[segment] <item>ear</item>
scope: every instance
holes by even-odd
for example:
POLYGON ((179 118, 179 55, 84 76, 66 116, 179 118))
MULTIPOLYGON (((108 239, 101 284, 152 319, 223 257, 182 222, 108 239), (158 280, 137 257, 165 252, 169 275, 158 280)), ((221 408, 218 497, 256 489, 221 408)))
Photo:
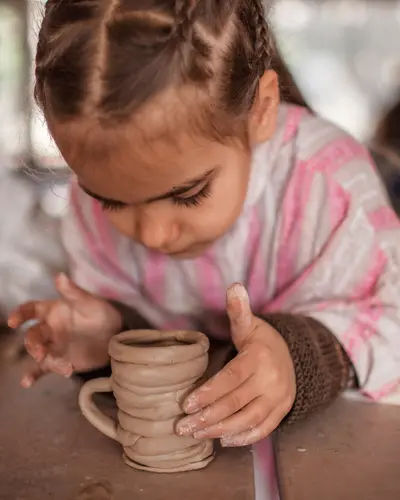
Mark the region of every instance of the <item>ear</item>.
POLYGON ((280 99, 279 83, 277 73, 272 70, 267 70, 260 79, 258 88, 254 103, 250 112, 249 121, 249 131, 250 143, 253 146, 266 141, 271 138, 275 131, 280 99))

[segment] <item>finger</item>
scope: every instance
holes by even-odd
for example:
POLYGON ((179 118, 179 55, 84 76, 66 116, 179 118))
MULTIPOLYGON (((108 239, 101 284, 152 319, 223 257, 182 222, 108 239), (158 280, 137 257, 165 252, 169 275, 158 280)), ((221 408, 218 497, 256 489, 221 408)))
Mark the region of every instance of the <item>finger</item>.
POLYGON ((231 361, 218 373, 202 386, 189 395, 184 402, 183 407, 184 411, 189 414, 195 413, 200 410, 210 405, 222 397, 230 393, 244 383, 254 372, 256 368, 247 352, 240 353, 231 361))
POLYGON ((71 377, 74 371, 72 363, 67 359, 61 357, 57 357, 50 354, 48 354, 42 364, 41 363, 42 368, 50 372, 52 372, 67 378, 71 377))
POLYGON ((177 433, 180 435, 191 435, 195 432, 202 430, 220 422, 230 416, 237 412, 244 407, 259 395, 259 389, 255 385, 251 377, 245 382, 235 391, 221 398, 221 399, 197 413, 183 418, 177 425, 177 433))
POLYGON ((27 371, 23 377, 22 378, 20 384, 22 387, 27 389, 33 386, 34 383, 40 378, 48 372, 38 364, 37 363, 34 367, 27 371))
POLYGON ((27 321, 35 319, 39 320, 43 320, 48 310, 50 305, 50 301, 32 301, 24 304, 19 307, 9 315, 8 322, 8 326, 13 329, 17 328, 27 321))
POLYGON ((221 439, 221 445, 224 447, 238 447, 251 445, 270 435, 279 425, 283 417, 283 413, 281 410, 277 410, 271 413, 262 423, 252 429, 246 431, 229 437, 227 436, 221 439))
POLYGON ((48 352, 48 345, 51 339, 52 335, 52 331, 50 327, 45 323, 39 323, 29 329, 25 336, 24 343, 27 351, 37 363, 41 363, 44 359, 48 352))
POLYGON ((68 378, 73 374, 73 369, 72 365, 69 361, 59 358, 48 355, 41 364, 36 364, 26 372, 22 379, 20 383, 22 387, 27 388, 32 387, 35 382, 43 376, 51 372, 55 373, 68 378))
POLYGON ((56 287, 61 296, 70 302, 74 303, 83 301, 81 300, 86 300, 90 294, 79 287, 69 278, 63 273, 61 273, 56 277, 55 281, 56 287))
POLYGON ((269 412, 265 410, 267 406, 263 397, 261 396, 252 401, 240 411, 220 422, 203 430, 194 433, 194 439, 223 438, 229 439, 231 436, 235 436, 244 432, 249 431, 258 426, 267 417, 269 412))
POLYGON ((245 341, 252 330, 252 326, 254 317, 251 310, 249 296, 244 286, 240 284, 236 283, 229 288, 227 292, 227 312, 230 322, 232 339, 237 349, 240 350, 245 341))

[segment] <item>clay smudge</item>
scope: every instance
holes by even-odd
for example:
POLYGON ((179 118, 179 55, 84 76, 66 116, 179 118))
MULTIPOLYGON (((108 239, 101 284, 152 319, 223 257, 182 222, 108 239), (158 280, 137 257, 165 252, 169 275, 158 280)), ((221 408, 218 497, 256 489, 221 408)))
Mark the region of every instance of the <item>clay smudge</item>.
POLYGON ((230 287, 229 288, 227 292, 228 299, 235 298, 236 298, 240 300, 242 304, 249 304, 250 302, 248 293, 246 289, 243 285, 239 283, 235 283, 230 287))
POLYGON ((245 446, 249 444, 250 442, 254 442, 258 440, 260 434, 259 430, 256 426, 255 428, 251 429, 247 432, 235 436, 229 437, 223 437, 221 440, 221 447, 236 447, 245 446))
POLYGON ((191 435, 195 432, 197 428, 197 424, 194 422, 187 422, 182 425, 178 425, 177 430, 178 435, 182 436, 191 435))
POLYGON ((185 417, 185 418, 181 420, 177 427, 177 431, 179 435, 191 435, 195 433, 200 425, 206 422, 210 415, 211 411, 210 407, 207 407, 197 415, 193 415, 189 417, 185 417))
POLYGON ((242 284, 236 283, 229 288, 227 292, 227 298, 228 312, 229 314, 230 304, 235 309, 235 313, 231 308, 233 314, 235 318, 239 323, 237 327, 240 325, 240 329, 246 329, 251 327, 252 321, 252 316, 250 304, 250 299, 248 293, 246 289, 242 284))

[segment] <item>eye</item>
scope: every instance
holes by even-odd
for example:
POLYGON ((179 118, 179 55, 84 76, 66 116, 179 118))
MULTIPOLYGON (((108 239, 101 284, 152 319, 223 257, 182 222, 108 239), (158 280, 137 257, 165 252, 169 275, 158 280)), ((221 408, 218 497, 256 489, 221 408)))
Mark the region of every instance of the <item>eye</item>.
POLYGON ((202 202, 206 198, 210 197, 211 193, 211 182, 208 182, 199 192, 193 195, 185 197, 179 196, 172 197, 172 200, 175 205, 181 206, 189 208, 199 206, 202 202))
POLYGON ((117 211, 121 210, 127 206, 124 203, 115 201, 101 200, 100 202, 102 206, 103 210, 108 211, 117 211))

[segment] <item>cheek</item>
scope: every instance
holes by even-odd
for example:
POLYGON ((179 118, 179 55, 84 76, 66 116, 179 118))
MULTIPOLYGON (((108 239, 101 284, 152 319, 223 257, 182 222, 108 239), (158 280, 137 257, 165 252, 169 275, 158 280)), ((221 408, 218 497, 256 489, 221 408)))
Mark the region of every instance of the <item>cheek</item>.
POLYGON ((131 238, 133 238, 135 234, 136 226, 134 211, 128 208, 123 210, 113 211, 104 211, 107 218, 116 229, 123 234, 131 238))
POLYGON ((247 192, 249 176, 249 164, 243 158, 242 161, 238 161, 232 168, 227 169, 221 177, 216 187, 215 198, 220 210, 227 216, 229 212, 237 214, 241 211, 247 192))
POLYGON ((199 209, 197 217, 193 217, 192 221, 196 221, 208 235, 215 237, 220 236, 231 227, 240 215, 247 192, 249 169, 245 164, 240 168, 228 170, 215 181, 212 191, 212 195, 205 203, 203 209, 199 209))

